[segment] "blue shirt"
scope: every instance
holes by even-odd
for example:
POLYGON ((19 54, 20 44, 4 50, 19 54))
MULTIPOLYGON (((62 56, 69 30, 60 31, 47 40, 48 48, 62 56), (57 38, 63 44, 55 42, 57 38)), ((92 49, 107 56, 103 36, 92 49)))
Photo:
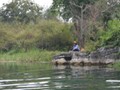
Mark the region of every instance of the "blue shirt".
POLYGON ((76 50, 78 50, 79 52, 80 49, 78 45, 76 44, 77 45, 73 45, 73 51, 76 50))

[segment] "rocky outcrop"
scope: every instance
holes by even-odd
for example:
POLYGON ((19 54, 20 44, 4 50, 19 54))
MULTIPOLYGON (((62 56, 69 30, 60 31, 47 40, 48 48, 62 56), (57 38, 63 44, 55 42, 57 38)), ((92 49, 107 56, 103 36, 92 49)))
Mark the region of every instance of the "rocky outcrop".
POLYGON ((100 48, 95 51, 90 53, 90 58, 91 58, 98 59, 96 58, 103 59, 119 59, 120 57, 119 53, 120 55, 120 47, 108 48, 103 47, 101 48, 100 48))
POLYGON ((120 60, 120 47, 108 48, 103 47, 98 49, 97 50, 90 53, 82 52, 73 52, 73 51, 61 53, 61 54, 54 56, 52 62, 55 64, 65 64, 80 65, 99 65, 103 64, 101 65, 111 64, 116 62, 120 60))

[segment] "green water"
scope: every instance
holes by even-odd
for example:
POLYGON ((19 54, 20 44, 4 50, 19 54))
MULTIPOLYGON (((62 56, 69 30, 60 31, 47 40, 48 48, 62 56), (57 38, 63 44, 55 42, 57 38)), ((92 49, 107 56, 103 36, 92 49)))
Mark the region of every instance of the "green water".
POLYGON ((120 71, 115 70, 114 68, 110 68, 99 66, 84 67, 76 66, 57 66, 50 64, 44 64, 26 63, 21 64, 15 63, 1 63, 0 66, 0 90, 120 90, 120 71))

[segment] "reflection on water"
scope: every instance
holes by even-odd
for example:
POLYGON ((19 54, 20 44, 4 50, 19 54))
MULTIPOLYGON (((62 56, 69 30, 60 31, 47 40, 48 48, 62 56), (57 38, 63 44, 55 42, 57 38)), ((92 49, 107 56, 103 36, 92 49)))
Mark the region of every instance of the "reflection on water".
POLYGON ((0 64, 0 89, 9 90, 114 90, 119 90, 120 88, 120 71, 117 71, 112 68, 102 67, 104 66, 87 66, 83 67, 77 66, 69 66, 71 65, 63 66, 64 65, 57 66, 50 64, 26 64, 8 63, 3 63, 5 64, 0 64))

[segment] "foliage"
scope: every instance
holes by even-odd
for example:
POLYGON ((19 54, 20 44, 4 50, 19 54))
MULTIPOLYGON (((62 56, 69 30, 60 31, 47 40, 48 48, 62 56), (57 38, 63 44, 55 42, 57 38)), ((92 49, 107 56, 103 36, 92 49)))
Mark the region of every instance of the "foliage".
POLYGON ((53 6, 46 11, 44 15, 41 20, 41 10, 42 10, 39 6, 32 2, 28 0, 12 0, 9 4, 5 4, 1 9, 0 14, 2 18, 2 21, 6 21, 0 23, 0 51, 21 50, 28 51, 32 48, 44 49, 51 50, 70 50, 72 45, 72 41, 77 37, 77 39, 81 47, 83 47, 88 51, 95 50, 98 46, 103 45, 103 46, 107 45, 120 46, 120 31, 119 27, 120 21, 118 20, 119 18, 119 10, 120 8, 119 3, 109 1, 114 1, 112 0, 104 1, 106 0, 53 0, 53 6), (64 22, 59 21, 57 18, 59 15, 64 19, 64 22), (66 23, 65 21, 69 21, 71 18, 72 22, 73 23, 66 23), (106 4, 106 2, 109 2, 109 3, 110 4, 106 4), (9 22, 12 23, 10 24, 5 22, 9 22), (76 36, 72 35, 75 34, 76 36), (28 22, 33 22, 31 23, 28 22))
MULTIPOLYGON (((30 30, 23 30, 25 29, 21 30, 17 36, 16 37, 16 43, 17 47, 22 48, 26 51, 29 49, 34 47, 35 45, 35 43, 37 39, 39 36, 38 32, 34 32, 33 34, 33 31, 29 29, 30 30)), ((16 47, 16 49, 17 49, 17 48, 16 47)))
POLYGON ((104 46, 108 45, 115 46, 120 46, 120 20, 114 19, 116 20, 113 20, 109 21, 107 30, 103 32, 100 38, 101 40, 101 44, 104 46))
POLYGON ((71 47, 72 38, 74 37, 71 37, 71 33, 70 31, 71 25, 70 25, 66 23, 66 24, 61 22, 49 20, 46 21, 45 19, 40 25, 39 23, 39 28, 41 29, 41 33, 40 38, 38 41, 38 44, 39 48, 43 48, 43 49, 47 48, 53 50, 57 49, 61 50, 65 49, 64 50, 66 49, 67 51, 69 48, 70 45, 71 47))
POLYGON ((85 44, 85 48, 86 52, 90 52, 96 50, 96 43, 92 41, 90 41, 85 44))
POLYGON ((57 12, 54 13, 58 13, 58 15, 62 16, 62 17, 65 21, 69 21, 71 19, 73 23, 74 27, 74 34, 77 36, 78 42, 81 48, 84 48, 85 47, 85 43, 86 43, 85 41, 86 37, 90 34, 86 33, 90 30, 88 30, 89 28, 89 22, 92 22, 93 23, 93 27, 96 27, 97 26, 96 22, 98 19, 99 14, 100 16, 100 9, 101 11, 100 7, 99 9, 100 5, 102 6, 102 4, 97 5, 96 6, 96 2, 98 2, 98 0, 53 0, 53 5, 51 9, 57 12))
POLYGON ((53 5, 51 9, 55 12, 56 10, 56 13, 60 14, 65 20, 69 20, 71 18, 75 16, 73 15, 78 15, 80 11, 79 6, 82 6, 80 5, 85 4, 83 5, 93 3, 98 0, 53 0, 53 5))
MULTIPOLYGON (((1 50, 6 51, 12 49, 14 42, 15 38, 14 40, 14 36, 13 36, 11 31, 9 29, 9 33, 8 30, 6 30, 7 23, 6 25, 2 23, 0 23, 0 28, 1 26, 0 31, 0 52, 1 50)), ((8 26, 8 28, 9 28, 9 27, 8 26)))
POLYGON ((56 14, 55 10, 53 10, 50 8, 49 8, 44 12, 43 17, 43 18, 48 20, 53 19, 53 20, 57 20, 59 19, 55 16, 57 16, 57 12, 56 14))
POLYGON ((25 62, 29 62, 27 63, 32 62, 47 62, 51 61, 53 56, 56 54, 61 53, 58 51, 49 51, 45 50, 31 49, 32 50, 28 50, 30 51, 28 52, 21 51, 17 52, 14 50, 10 51, 6 53, 0 53, 0 60, 3 61, 11 61, 11 60, 15 61, 19 61, 24 63, 25 62))
POLYGON ((33 22, 35 23, 37 19, 37 18, 41 16, 41 12, 42 8, 38 6, 38 5, 34 3, 30 0, 11 0, 13 1, 7 4, 3 4, 5 5, 1 8, 0 13, 1 18, 2 16, 2 21, 9 22, 16 22, 17 21, 26 23, 33 22))
POLYGON ((107 5, 106 4, 105 8, 102 13, 103 14, 102 17, 103 23, 106 28, 107 25, 109 20, 118 19, 120 19, 120 11, 119 13, 120 9, 120 2, 117 2, 117 0, 108 0, 107 5))
POLYGON ((108 66, 111 67, 112 67, 118 70, 120 70, 120 62, 116 62, 111 65, 108 66))
POLYGON ((56 21, 52 20, 41 20, 39 23, 35 24, 18 24, 20 23, 13 24, 1 23, 0 26, 1 27, 0 32, 0 50, 3 51, 8 51, 12 49, 20 50, 21 49, 25 51, 27 51, 32 48, 46 49, 53 50, 59 49, 60 50, 67 50, 71 49, 69 47, 73 45, 71 44, 73 40, 71 36, 71 30, 70 32, 71 25, 69 24, 56 21))
POLYGON ((87 42, 88 43, 92 39, 95 43, 99 37, 100 36, 97 36, 98 31, 100 27, 106 28, 108 21, 113 19, 115 18, 119 18, 119 13, 120 5, 118 1, 116 0, 53 0, 53 5, 51 9, 52 9, 53 13, 56 13, 62 17, 65 21, 69 21, 71 19, 73 23, 74 27, 74 34, 77 36, 78 40, 79 43, 82 48, 84 48, 87 42))

